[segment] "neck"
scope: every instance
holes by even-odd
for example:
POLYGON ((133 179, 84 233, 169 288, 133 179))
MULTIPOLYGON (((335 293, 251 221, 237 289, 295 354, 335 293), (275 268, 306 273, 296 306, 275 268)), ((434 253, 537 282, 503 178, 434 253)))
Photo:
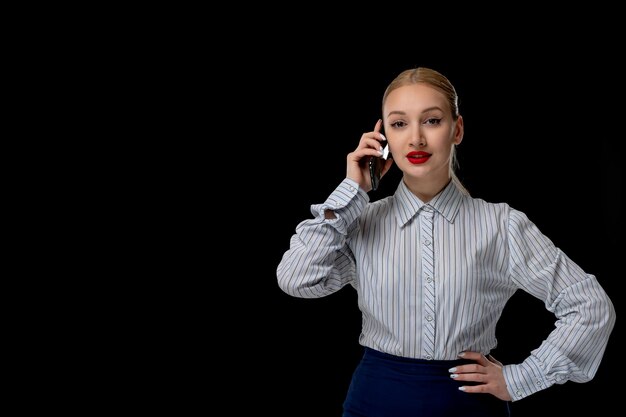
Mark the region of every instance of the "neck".
POLYGON ((427 203, 431 200, 447 186, 451 179, 450 174, 434 180, 431 179, 427 180, 415 178, 411 178, 404 176, 403 180, 408 189, 422 201, 422 202, 427 203))

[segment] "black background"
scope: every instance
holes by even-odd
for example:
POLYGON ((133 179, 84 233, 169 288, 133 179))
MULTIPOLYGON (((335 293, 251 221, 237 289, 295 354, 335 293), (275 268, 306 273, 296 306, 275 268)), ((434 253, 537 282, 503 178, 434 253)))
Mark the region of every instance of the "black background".
MULTIPOLYGON (((618 282, 623 276, 618 245, 623 226, 621 151, 623 138, 621 103, 614 100, 622 95, 621 68, 611 55, 579 54, 580 50, 559 48, 500 50, 494 52, 470 51, 469 58, 402 49, 400 53, 365 56, 311 46, 294 50, 273 49, 247 83, 244 70, 240 75, 241 120, 255 124, 249 133, 259 139, 253 164, 237 165, 246 186, 242 196, 250 212, 245 234, 246 245, 240 259, 244 266, 249 319, 242 320, 239 330, 253 354, 246 392, 262 393, 254 398, 255 408, 279 415, 340 416, 342 402, 361 351, 358 341, 360 316, 351 286, 323 299, 295 299, 281 292, 276 283, 276 268, 298 222, 310 216, 309 205, 322 202, 345 176, 345 155, 356 147, 362 133, 372 130, 379 115, 383 90, 400 70, 424 65, 444 73, 456 87, 465 124, 465 138, 458 148, 459 176, 473 196, 496 202, 505 202, 527 214, 547 236, 586 271, 596 276, 614 302, 619 317, 618 282), (260 261, 247 261, 252 251, 261 255, 260 261), (245 120, 253 112, 253 120, 245 120)), ((512 404, 514 417, 549 411, 578 417, 587 406, 618 407, 618 385, 610 382, 617 366, 619 319, 596 377, 590 383, 557 385, 512 404)), ((504 363, 520 363, 553 329, 554 319, 539 301, 520 291, 510 300, 496 329, 499 344, 493 355, 504 363)), ((394 192, 401 175, 395 166, 371 197, 372 201, 394 192)))
MULTIPOLYGON (((512 404, 515 417, 551 412, 572 416, 588 415, 588 407, 611 410, 621 407, 619 341, 621 326, 618 284, 622 277, 624 94, 621 23, 589 22, 587 4, 580 23, 558 10, 558 22, 569 21, 572 30, 552 29, 552 18, 535 9, 551 36, 538 36, 536 21, 528 19, 505 36, 506 19, 492 28, 472 22, 463 30, 447 20, 446 13, 406 13, 408 24, 382 28, 383 9, 369 8, 363 21, 325 11, 307 26, 308 10, 285 17, 283 8, 262 3, 237 7, 236 13, 144 8, 136 15, 119 14, 131 20, 127 32, 112 19, 106 31, 96 26, 106 48, 81 32, 71 33, 86 42, 92 61, 71 49, 78 64, 67 67, 52 61, 32 68, 56 68, 64 77, 45 79, 65 94, 65 77, 80 91, 76 114, 58 106, 98 149, 92 156, 81 146, 83 160, 97 168, 99 183, 77 170, 70 175, 82 183, 69 217, 77 216, 80 233, 74 252, 52 245, 75 263, 81 279, 60 288, 77 307, 52 294, 44 294, 55 307, 63 307, 60 319, 51 308, 36 314, 36 321, 50 322, 53 333, 69 323, 68 332, 43 336, 29 325, 23 330, 36 336, 23 377, 44 388, 36 393, 13 380, 13 386, 34 400, 21 405, 146 411, 146 407, 176 415, 210 411, 218 415, 337 416, 362 349, 357 343, 361 324, 354 291, 349 287, 319 300, 290 298, 277 287, 276 269, 298 222, 310 216, 309 205, 323 201, 345 176, 345 157, 379 118, 383 89, 401 70, 425 65, 443 72, 458 89, 466 136, 458 149, 459 177, 475 197, 508 204, 526 213, 554 243, 601 282, 616 306, 618 320, 598 373, 590 383, 555 386, 512 404), (83 201, 83 190, 96 193, 93 201, 83 201), (436 31, 423 26, 428 20, 440 26, 436 31), (38 369, 40 359, 55 370, 38 369), (104 157, 105 165, 94 164, 92 157, 104 157), (484 28, 486 34, 467 38, 484 28)), ((510 300, 496 330, 499 344, 493 354, 504 363, 520 363, 547 335, 555 322, 540 301, 519 292, 510 300)), ((395 167, 370 196, 374 200, 393 193, 401 176, 395 167)), ((405 12, 386 6, 387 20, 395 23, 405 12)), ((68 272, 64 264, 58 276, 41 275, 53 286, 68 272)), ((602 18, 623 15, 600 8, 602 18)), ((35 256, 48 272, 50 265, 35 256)))

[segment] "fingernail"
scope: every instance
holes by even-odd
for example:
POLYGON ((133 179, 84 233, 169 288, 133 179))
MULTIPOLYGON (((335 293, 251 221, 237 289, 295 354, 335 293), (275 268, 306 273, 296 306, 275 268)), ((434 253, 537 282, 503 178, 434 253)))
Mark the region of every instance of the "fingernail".
POLYGON ((458 374, 454 374, 454 373, 449 376, 452 378, 457 378, 458 376, 458 374))
POLYGON ((457 355, 460 357, 464 357, 465 356, 465 352, 462 352, 457 355))
POLYGON ((382 146, 378 151, 378 153, 382 156, 383 155, 382 146))
POLYGON ((458 387, 459 390, 464 391, 465 391, 466 387, 464 386, 460 386, 462 387, 458 387))
POLYGON ((385 136, 381 133, 379 133, 382 138, 382 139, 386 141, 387 140, 385 136))
POLYGON ((452 372, 454 372, 458 369, 455 367, 451 368, 447 371, 452 372))

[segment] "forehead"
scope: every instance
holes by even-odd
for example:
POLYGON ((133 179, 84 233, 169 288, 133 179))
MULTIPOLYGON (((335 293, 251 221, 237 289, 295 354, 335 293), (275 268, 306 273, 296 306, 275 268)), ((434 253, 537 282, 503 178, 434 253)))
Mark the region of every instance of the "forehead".
POLYGON ((439 107, 447 111, 449 108, 446 98, 442 92, 426 84, 419 83, 403 86, 398 88, 389 93, 386 100, 383 108, 385 114, 391 111, 416 112, 420 112, 424 109, 435 107, 439 107))

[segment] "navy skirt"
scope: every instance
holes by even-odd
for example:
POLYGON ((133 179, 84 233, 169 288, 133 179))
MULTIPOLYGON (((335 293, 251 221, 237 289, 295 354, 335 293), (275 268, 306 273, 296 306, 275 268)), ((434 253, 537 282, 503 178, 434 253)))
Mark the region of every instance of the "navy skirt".
POLYGON ((343 417, 460 417, 510 417, 509 403, 490 394, 468 393, 459 390, 457 387, 471 383, 451 379, 449 369, 455 366, 474 362, 466 360, 424 360, 399 357, 374 350, 366 347, 364 354, 354 373, 346 398, 343 405, 344 409, 343 417))

